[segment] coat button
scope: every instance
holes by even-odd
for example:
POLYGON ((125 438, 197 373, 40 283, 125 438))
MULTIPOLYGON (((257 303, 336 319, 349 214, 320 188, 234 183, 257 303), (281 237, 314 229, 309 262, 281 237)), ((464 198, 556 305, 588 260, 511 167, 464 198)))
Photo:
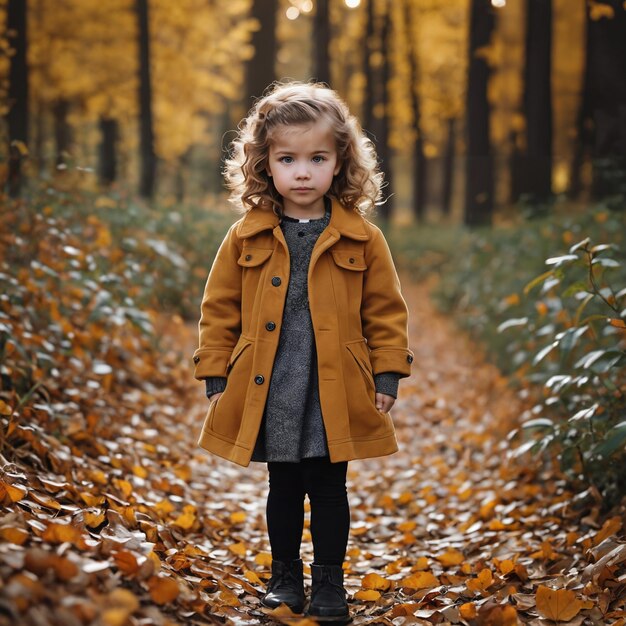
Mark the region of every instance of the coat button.
POLYGON ((413 362, 413 356, 411 355, 407 355, 407 361, 409 364, 413 362))
POLYGON ((254 382, 258 385, 260 385, 264 383, 264 376, 262 375, 257 375, 256 377, 255 375, 254 382))
POLYGON ((276 276, 274 276, 271 280, 271 284, 276 287, 280 286, 282 281, 281 281, 280 277, 276 276))
POLYGON ((252 255, 251 254, 247 254, 245 257, 246 262, 247 261, 250 261, 252 259, 252 255))
POLYGON ((355 259, 352 257, 349 258, 349 263, 353 264, 355 263, 355 259))
POLYGON ((198 364, 200 361, 200 357, 198 356, 194 356, 193 359, 194 364, 198 364))
POLYGON ((276 329, 276 325, 273 321, 269 321, 271 322, 266 323, 265 328, 269 331, 273 331, 276 329))

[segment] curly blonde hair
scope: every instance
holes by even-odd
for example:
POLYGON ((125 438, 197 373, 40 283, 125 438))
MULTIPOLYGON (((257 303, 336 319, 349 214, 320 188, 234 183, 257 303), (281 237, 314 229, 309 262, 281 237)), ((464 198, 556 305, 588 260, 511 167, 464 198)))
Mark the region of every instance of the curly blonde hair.
POLYGON ((377 157, 373 143, 366 137, 357 119, 350 113, 346 104, 335 91, 320 83, 274 83, 265 96, 257 101, 246 118, 239 124, 237 137, 232 141, 230 158, 226 159, 224 173, 226 183, 231 192, 230 200, 240 212, 245 212, 253 208, 271 209, 280 216, 283 210, 282 198, 277 191, 271 178, 266 171, 270 145, 275 132, 283 126, 304 125, 314 123, 322 119, 329 122, 335 138, 338 162, 342 167, 334 178, 328 193, 349 209, 365 214, 380 202, 383 177, 378 170, 377 157))

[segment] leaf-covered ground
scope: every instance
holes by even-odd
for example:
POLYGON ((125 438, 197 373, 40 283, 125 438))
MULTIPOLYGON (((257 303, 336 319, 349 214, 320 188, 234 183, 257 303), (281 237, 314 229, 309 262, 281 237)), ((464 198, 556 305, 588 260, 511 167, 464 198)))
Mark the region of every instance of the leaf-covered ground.
MULTIPOLYGON (((139 358, 114 364, 115 369, 144 367, 132 376, 109 378, 105 403, 100 389, 93 403, 76 399, 76 414, 61 423, 43 403, 26 409, 0 402, 3 430, 0 487, 0 625, 27 626, 249 624, 281 621, 305 625, 313 622, 279 613, 267 616, 258 603, 271 564, 264 520, 266 473, 263 464, 241 469, 197 450, 196 440, 206 406, 200 385, 191 380, 189 357, 195 339, 192 331, 174 318, 162 321, 163 353, 160 363, 142 364, 139 358)), ((626 624, 626 514, 623 507, 604 514, 592 490, 572 494, 556 473, 537 469, 534 460, 508 458, 507 436, 523 407, 494 367, 487 365, 478 350, 432 307, 426 287, 404 285, 412 312, 411 331, 416 366, 412 378, 401 382, 401 395, 393 412, 402 451, 390 457, 350 463, 349 475, 352 528, 345 574, 355 624, 626 624)), ((302 549, 306 564, 311 562, 311 542, 306 530, 302 549)))

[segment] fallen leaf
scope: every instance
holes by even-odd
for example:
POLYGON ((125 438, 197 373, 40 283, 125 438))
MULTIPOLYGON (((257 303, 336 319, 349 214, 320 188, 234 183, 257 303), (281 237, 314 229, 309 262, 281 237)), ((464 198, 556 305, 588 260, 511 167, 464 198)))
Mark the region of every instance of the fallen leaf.
POLYGON ((546 586, 540 585, 537 590, 536 595, 536 603, 537 609, 542 616, 555 621, 562 621, 566 622, 574 618, 581 611, 581 601, 577 599, 575 591, 564 589, 552 589, 546 586))

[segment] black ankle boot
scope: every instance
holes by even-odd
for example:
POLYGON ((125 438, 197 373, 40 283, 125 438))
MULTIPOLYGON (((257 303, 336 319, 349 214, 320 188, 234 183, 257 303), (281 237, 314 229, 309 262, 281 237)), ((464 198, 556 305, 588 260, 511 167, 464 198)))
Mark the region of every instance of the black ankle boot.
POLYGON ((276 608, 284 603, 295 613, 302 613, 305 601, 303 579, 303 564, 301 559, 286 562, 272 560, 272 575, 267 585, 267 591, 260 603, 269 608, 276 608))
POLYGON ((349 612, 346 597, 346 592, 343 586, 343 568, 338 565, 319 565, 313 564, 311 568, 312 578, 312 589, 310 606, 307 614, 321 621, 349 621, 349 612))

